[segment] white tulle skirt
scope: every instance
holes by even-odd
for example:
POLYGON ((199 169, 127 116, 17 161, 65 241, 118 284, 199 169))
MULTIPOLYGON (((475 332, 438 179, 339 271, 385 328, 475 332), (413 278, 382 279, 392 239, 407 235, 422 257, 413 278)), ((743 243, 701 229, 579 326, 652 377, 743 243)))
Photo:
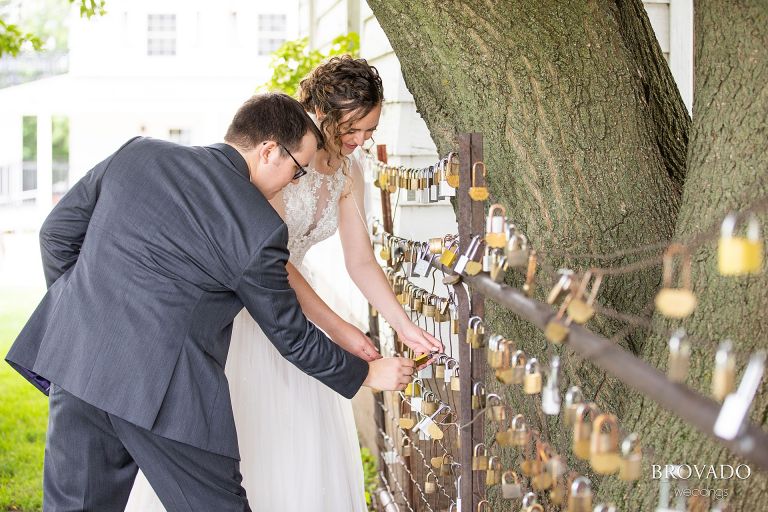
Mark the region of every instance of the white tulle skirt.
MULTIPOLYGON (((286 512, 362 512, 366 510, 362 464, 351 402, 287 362, 272 345, 247 311, 243 310, 234 320, 232 340, 226 367, 239 441, 243 484, 253 511, 286 512)), ((160 512, 164 509, 143 474, 139 471, 126 510, 133 512, 160 512)))

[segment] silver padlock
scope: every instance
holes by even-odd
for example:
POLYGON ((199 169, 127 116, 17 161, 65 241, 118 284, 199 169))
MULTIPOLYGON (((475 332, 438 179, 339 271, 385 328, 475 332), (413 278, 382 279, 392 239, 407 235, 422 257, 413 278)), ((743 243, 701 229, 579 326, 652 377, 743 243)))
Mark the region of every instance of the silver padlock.
POLYGON ((454 271, 459 274, 463 273, 465 271, 466 267, 470 260, 474 260, 474 258, 478 251, 480 246, 481 238, 478 234, 471 241, 467 249, 466 253, 462 254, 459 258, 457 262, 454 267, 454 271))
POLYGON ((766 351, 758 351, 752 355, 743 376, 737 391, 728 395, 725 399, 713 429, 715 434, 719 437, 728 440, 733 440, 741 433, 744 423, 763 376, 765 367, 766 351))
POLYGON ((431 259, 433 256, 429 251, 429 247, 427 242, 421 243, 417 252, 418 253, 416 263, 415 263, 412 275, 415 277, 428 277, 431 271, 431 259))
POLYGON ((435 181, 435 172, 433 167, 430 167, 428 174, 429 192, 429 202, 434 203, 438 202, 439 198, 439 194, 438 185, 435 181))

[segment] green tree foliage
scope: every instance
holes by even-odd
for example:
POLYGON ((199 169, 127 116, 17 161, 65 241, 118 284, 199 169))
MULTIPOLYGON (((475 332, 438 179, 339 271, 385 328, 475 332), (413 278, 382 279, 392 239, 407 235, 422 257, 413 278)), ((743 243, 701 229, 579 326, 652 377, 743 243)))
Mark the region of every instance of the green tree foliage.
POLYGON ((258 91, 280 91, 295 97, 298 93, 300 81, 316 66, 329 57, 346 54, 357 56, 359 49, 359 35, 353 31, 345 35, 340 35, 334 39, 326 53, 310 48, 308 38, 304 38, 286 42, 272 54, 270 65, 272 75, 269 81, 258 87, 258 91))
MULTIPOLYGON (((5 14, 0 13, 0 57, 7 54, 13 56, 17 56, 24 48, 29 47, 36 51, 41 51, 44 47, 43 37, 47 35, 39 31, 40 29, 29 31, 18 26, 18 25, 7 20, 5 14)), ((105 0, 68 0, 69 4, 79 4, 80 16, 89 18, 105 14, 105 0)))

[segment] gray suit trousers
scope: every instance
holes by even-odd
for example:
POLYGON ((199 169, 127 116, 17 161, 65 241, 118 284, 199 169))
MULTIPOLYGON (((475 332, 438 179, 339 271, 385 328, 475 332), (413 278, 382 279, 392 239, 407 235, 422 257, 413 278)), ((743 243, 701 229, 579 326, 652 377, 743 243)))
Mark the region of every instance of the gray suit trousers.
POLYGON ((52 384, 49 397, 49 423, 46 442, 44 470, 44 511, 49 512, 92 511, 107 512, 124 510, 137 472, 140 467, 168 512, 185 511, 225 511, 250 512, 237 460, 161 437, 86 403, 57 386, 52 384))

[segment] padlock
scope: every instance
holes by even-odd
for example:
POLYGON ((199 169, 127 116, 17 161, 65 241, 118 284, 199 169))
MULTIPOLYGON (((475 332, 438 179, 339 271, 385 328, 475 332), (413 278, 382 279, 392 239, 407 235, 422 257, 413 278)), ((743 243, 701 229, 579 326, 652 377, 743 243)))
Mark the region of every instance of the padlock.
POLYGON ((459 367, 457 366, 453 371, 453 375, 451 378, 450 384, 451 390, 456 392, 460 391, 460 384, 459 367))
POLYGON ((531 478, 539 474, 543 471, 543 465, 542 461, 538 457, 537 450, 534 449, 533 457, 528 459, 528 452, 526 449, 523 453, 523 460, 520 465, 521 473, 525 476, 531 478))
POLYGON ((450 476, 452 473, 453 460, 454 460, 453 456, 449 454, 445 454, 442 458, 442 462, 440 466, 440 474, 443 476, 450 476))
POLYGON ((579 386, 572 386, 566 391, 565 399, 564 422, 566 426, 573 426, 575 423, 579 406, 584 403, 584 396, 579 386))
POLYGON ((468 192, 471 199, 475 201, 483 201, 487 200, 489 196, 489 192, 487 186, 477 186, 477 175, 478 167, 481 166, 483 179, 484 180, 487 174, 485 164, 481 161, 477 161, 472 168, 472 186, 470 187, 468 192))
POLYGON ((404 392, 406 396, 414 397, 415 396, 420 396, 422 391, 422 386, 423 382, 417 378, 412 381, 408 383, 404 392))
POLYGON ((531 512, 532 507, 538 504, 538 499, 535 493, 531 492, 527 492, 523 497, 522 502, 522 512, 531 512))
POLYGON ((496 369, 501 368, 503 363, 503 341, 504 339, 501 335, 495 334, 488 339, 487 348, 487 359, 490 367, 496 369))
POLYGON ((460 177, 460 163, 458 154, 454 153, 449 153, 445 167, 445 180, 451 188, 457 189, 459 187, 460 177))
POLYGON ((571 485, 570 492, 568 499, 568 512, 592 512, 592 502, 591 481, 585 477, 581 476, 576 478, 571 485))
POLYGON ((458 237, 455 237, 446 242, 443 253, 440 258, 440 262, 443 266, 451 268, 452 265, 456 262, 459 239, 458 237))
POLYGON ((686 332, 683 328, 679 328, 673 334, 669 342, 669 353, 667 374, 670 381, 678 383, 683 383, 686 379, 690 363, 690 344, 687 340, 686 332))
POLYGON ((759 350, 751 355, 739 385, 736 391, 728 395, 724 401, 714 425, 713 430, 714 434, 722 439, 733 440, 742 433, 745 427, 744 423, 748 418, 749 411, 762 380, 765 369, 765 362, 768 355, 765 350, 759 350))
POLYGON ((548 295, 546 301, 550 305, 554 304, 560 297, 569 291, 572 284, 573 271, 569 269, 563 268, 557 271, 558 279, 548 295))
POLYGON ((522 384, 525 376, 525 367, 527 359, 523 351, 518 350, 510 355, 510 363, 508 366, 504 365, 499 369, 496 370, 495 374, 498 381, 504 384, 522 384))
POLYGON ((721 227, 721 235, 718 245, 718 267, 721 275, 729 276, 759 273, 762 267, 763 255, 763 242, 761 238, 760 227, 757 218, 754 214, 750 214, 747 229, 747 236, 734 236, 734 231, 736 227, 737 217, 733 212, 725 217, 721 227))
POLYGON ((445 455, 441 456, 437 456, 430 459, 430 463, 433 469, 440 469, 444 460, 445 455))
POLYGON ((470 261, 473 261, 479 249, 481 244, 481 240, 479 235, 474 237, 473 237, 465 253, 461 254, 458 258, 453 270, 458 274, 464 273, 467 266, 470 261))
POLYGON ((502 491, 502 495, 504 499, 516 499, 522 497, 522 488, 519 477, 513 470, 507 470, 502 475, 501 485, 502 491))
POLYGON ((494 261, 495 255, 495 250, 487 244, 486 245, 482 259, 482 271, 490 273, 494 261))
POLYGON ((448 356, 443 355, 439 355, 435 363, 435 379, 443 379, 444 381, 446 367, 445 362, 448 356))
POLYGON ((459 334, 460 328, 460 321, 458 312, 458 308, 452 303, 450 307, 451 323, 451 334, 459 334))
POLYGON ((580 285, 574 296, 569 302, 567 308, 567 314, 572 320, 578 324, 584 324, 594 316, 595 311, 593 305, 601 284, 603 275, 598 273, 588 294, 586 290, 592 280, 592 271, 587 271, 584 276, 580 285))
POLYGON ((572 451, 577 458, 584 460, 589 460, 591 452, 591 445, 592 423, 599 412, 595 403, 586 403, 579 406, 577 410, 573 431, 572 451))
POLYGON ((485 240, 488 247, 504 249, 507 243, 506 208, 502 205, 497 203, 490 206, 487 219, 485 240))
MULTIPOLYGON (((429 252, 433 255, 438 256, 442 255, 444 247, 444 238, 430 238, 429 243, 429 252)), ((447 238, 451 235, 449 235, 445 238, 447 238)))
POLYGON ((449 300, 444 298, 439 298, 438 305, 435 317, 435 323, 441 323, 450 321, 450 314, 449 310, 450 302, 449 300))
POLYGON ((498 422, 504 422, 506 418, 506 407, 498 394, 491 393, 487 395, 486 402, 488 409, 486 413, 489 419, 498 422))
MULTIPOLYGON (((513 431, 511 427, 506 427, 506 421, 499 424, 499 429, 495 435, 496 442, 499 446, 506 447, 513 446, 512 441, 513 431)), ((510 417, 507 416, 505 411, 505 416, 510 417)))
POLYGON ((487 450, 484 443, 479 443, 473 448, 472 471, 486 471, 488 468, 488 455, 487 450))
POLYGON ((408 437, 404 436, 401 441, 401 453, 403 457, 410 457, 411 455, 411 439, 408 437))
POLYGON ((593 421, 590 454, 590 463, 594 471, 599 474, 607 475, 615 473, 619 470, 620 463, 618 421, 615 415, 606 413, 600 415, 593 421))
POLYGON ((632 433, 623 440, 621 446, 621 459, 619 469, 619 478, 624 481, 634 481, 639 480, 641 476, 642 454, 638 434, 632 433))
POLYGON ((404 430, 408 430, 412 428, 415 424, 415 420, 411 416, 412 411, 407 415, 404 414, 403 407, 405 405, 409 402, 403 400, 400 405, 400 417, 398 420, 398 424, 400 428, 404 430))
POLYGON ((736 361, 733 352, 733 345, 731 340, 725 340, 719 346, 715 359, 715 366, 712 381, 712 394, 716 401, 723 401, 727 395, 733 392, 735 384, 736 370, 736 361))
POLYGON ((545 463, 545 471, 551 476, 552 480, 552 486, 556 483, 558 479, 564 475, 567 469, 566 463, 564 461, 559 455, 552 453, 549 456, 549 457, 545 463))
POLYGON ((388 166, 388 172, 389 176, 388 181, 387 190, 389 193, 393 193, 397 191, 398 185, 397 176, 398 178, 398 169, 393 166, 388 166))
POLYGON ((489 273, 492 280, 497 283, 502 283, 506 275, 506 271, 508 267, 506 259, 506 256, 499 256, 498 259, 494 259, 491 266, 489 273))
POLYGON ((421 289, 419 289, 414 292, 413 311, 417 312, 421 314, 424 306, 423 297, 426 291, 421 289))
POLYGON ((548 415, 558 415, 560 411, 561 401, 559 387, 559 373, 560 361, 559 356, 554 355, 550 363, 550 369, 546 385, 542 391, 542 411, 548 415))
POLYGON ((435 474, 430 471, 427 476, 424 486, 424 493, 429 495, 437 493, 437 478, 435 474))
POLYGON ((691 257, 686 247, 680 244, 671 244, 665 253, 663 259, 663 287, 655 297, 655 307, 663 315, 670 318, 681 319, 690 315, 694 310, 698 301, 691 288, 691 257), (681 285, 678 289, 673 287, 673 267, 675 255, 681 255, 681 285))
POLYGON ((438 297, 434 295, 429 295, 423 302, 422 313, 425 317, 434 319, 437 309, 436 302, 438 297))
POLYGON ((525 282, 523 286, 523 291, 528 298, 532 297, 535 290, 535 278, 537 266, 537 254, 535 250, 531 250, 529 254, 527 267, 526 274, 526 278, 525 282))
POLYGON ((512 421, 510 427, 512 431, 511 444, 518 447, 526 446, 530 439, 531 433, 523 415, 519 414, 512 418, 512 421))
POLYGON ((546 471, 541 471, 541 472, 534 474, 531 479, 531 485, 534 490, 538 492, 546 491, 551 487, 553 483, 553 479, 551 475, 546 471))
MULTIPOLYGON (((410 401, 411 405, 411 411, 419 414, 423 414, 422 406, 423 402, 422 394, 420 393, 412 397, 410 401)), ((421 389, 421 386, 418 387, 421 389)))
POLYGON ((473 349, 479 349, 484 347, 485 343, 485 325, 481 317, 476 316, 469 318, 466 340, 473 349))
POLYGON ((541 392, 542 384, 542 378, 538 361, 536 358, 532 358, 526 363, 524 379, 524 392, 529 395, 537 394, 541 392))
POLYGON ((477 512, 490 512, 491 510, 490 504, 487 500, 483 499, 484 500, 479 501, 477 507, 477 512))
POLYGON ((558 345, 563 343, 567 338, 570 332, 569 326, 560 318, 557 316, 548 322, 545 328, 544 333, 545 338, 552 343, 558 345))
POLYGON ((530 252, 528 246, 528 240, 524 233, 518 231, 514 225, 509 225, 507 229, 506 242, 504 249, 508 265, 515 268, 524 267, 528 264, 530 252))
POLYGON ((452 384, 452 377, 454 376, 455 370, 458 365, 458 361, 450 357, 446 357, 446 367, 444 373, 444 383, 450 385, 452 384))
POLYGON ((435 203, 439 201, 438 185, 439 181, 436 177, 436 172, 434 168, 430 166, 430 170, 428 174, 428 181, 429 185, 428 192, 429 203, 435 203))
POLYGON ((433 415, 438 410, 438 403, 435 395, 432 391, 427 391, 424 396, 421 409, 423 414, 429 416, 433 415))
POLYGON ((486 474, 486 487, 491 487, 499 483, 502 470, 502 467, 500 459, 498 456, 490 456, 488 463, 488 468, 486 474))
POLYGON ((486 399, 486 395, 485 386, 483 382, 476 382, 473 386, 472 392, 472 396, 471 401, 472 401, 471 408, 474 410, 480 410, 485 408, 486 399))

